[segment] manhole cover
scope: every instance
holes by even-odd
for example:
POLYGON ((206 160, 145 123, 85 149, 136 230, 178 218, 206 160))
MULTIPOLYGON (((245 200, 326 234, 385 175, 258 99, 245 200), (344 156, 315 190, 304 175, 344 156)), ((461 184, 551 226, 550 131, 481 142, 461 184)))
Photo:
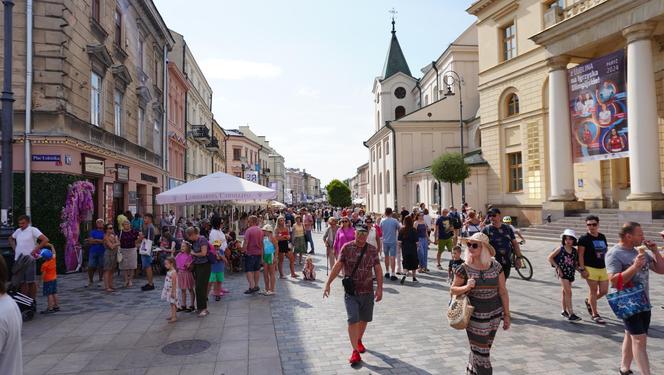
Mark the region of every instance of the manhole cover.
POLYGON ((206 350, 211 346, 210 342, 203 340, 183 340, 168 344, 162 347, 162 352, 169 355, 190 355, 202 352, 206 350))

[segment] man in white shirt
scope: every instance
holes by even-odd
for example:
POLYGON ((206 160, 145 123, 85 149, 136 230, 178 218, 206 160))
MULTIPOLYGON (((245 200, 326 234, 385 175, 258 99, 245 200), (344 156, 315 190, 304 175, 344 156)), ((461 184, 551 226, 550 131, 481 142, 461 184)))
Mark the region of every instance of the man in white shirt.
POLYGON ((20 272, 18 282, 22 293, 26 294, 35 300, 37 289, 35 263, 32 254, 36 253, 42 248, 48 246, 49 240, 40 230, 35 227, 31 226, 30 218, 26 215, 22 215, 18 219, 19 228, 15 231, 9 239, 10 245, 14 250, 15 254, 15 261, 19 259, 22 255, 31 257, 32 261, 20 272))
POLYGON ((9 274, 3 257, 0 257, 0 357, 0 372, 4 374, 23 374, 22 357, 22 344, 21 340, 22 320, 20 310, 15 301, 6 293, 5 280, 7 280, 9 274))

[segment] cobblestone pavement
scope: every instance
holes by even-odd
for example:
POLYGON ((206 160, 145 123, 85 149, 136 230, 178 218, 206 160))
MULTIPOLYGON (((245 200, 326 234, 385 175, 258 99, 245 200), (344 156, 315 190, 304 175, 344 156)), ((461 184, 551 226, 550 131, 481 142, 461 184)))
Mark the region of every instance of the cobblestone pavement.
MULTIPOLYGON (((233 291, 219 302, 210 302, 210 316, 202 319, 182 312, 176 324, 166 324, 167 307, 159 298, 162 279, 158 277, 155 292, 142 292, 136 288, 108 295, 99 288, 86 289, 83 274, 61 276, 59 282, 62 312, 47 316, 40 316, 24 325, 23 343, 26 374, 335 374, 462 374, 469 353, 465 332, 450 328, 444 317, 448 296, 447 272, 437 271, 419 277, 419 284, 386 282, 384 300, 376 305, 373 322, 369 326, 364 341, 368 349, 359 368, 350 368, 346 362, 350 352, 346 331, 346 318, 340 280, 335 281, 330 299, 323 300, 322 291, 326 271, 321 236, 315 233, 318 281, 278 280, 276 296, 245 296, 246 282, 243 275, 227 275, 225 286, 233 291), (162 353, 161 347, 172 342, 196 338, 210 341, 210 348, 198 354, 175 356, 162 353)), ((599 326, 591 322, 583 304, 586 288, 584 280, 577 281, 573 291, 574 309, 584 320, 578 324, 567 323, 560 318, 560 289, 545 256, 555 244, 550 242, 529 241, 524 251, 535 267, 535 277, 529 282, 512 277, 508 283, 513 321, 510 331, 499 331, 492 352, 494 374, 592 374, 601 375, 617 373, 623 331, 621 323, 614 318, 605 300, 600 301, 600 310, 607 320, 607 326, 599 326)), ((651 286, 654 309, 648 347, 654 374, 664 373, 664 298, 660 291, 664 289, 664 276, 652 275, 651 286)), ((429 265, 434 265, 435 251, 430 251, 429 265)))

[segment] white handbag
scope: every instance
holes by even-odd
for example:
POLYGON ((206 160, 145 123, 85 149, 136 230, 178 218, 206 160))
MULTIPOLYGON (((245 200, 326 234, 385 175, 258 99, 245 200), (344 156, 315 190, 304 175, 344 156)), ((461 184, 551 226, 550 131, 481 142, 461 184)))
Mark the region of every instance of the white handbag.
MULTIPOLYGON (((140 255, 144 255, 151 256, 152 252, 153 240, 145 238, 146 239, 143 239, 140 245, 139 252, 140 255)), ((150 231, 149 229, 148 232, 148 237, 151 238, 150 231)))
POLYGON ((453 297, 448 308, 447 315, 448 322, 451 327, 459 330, 466 329, 468 325, 471 316, 474 310, 474 306, 470 305, 469 298, 465 295, 458 295, 453 297))

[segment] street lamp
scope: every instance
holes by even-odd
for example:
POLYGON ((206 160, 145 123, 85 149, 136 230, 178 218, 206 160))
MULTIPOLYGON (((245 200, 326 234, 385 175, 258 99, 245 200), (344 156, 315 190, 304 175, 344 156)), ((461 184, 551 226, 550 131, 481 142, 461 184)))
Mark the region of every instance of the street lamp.
MULTIPOLYGON (((456 85, 458 89, 459 97, 459 117, 460 139, 460 146, 462 158, 464 157, 464 146, 463 111, 463 106, 461 90, 464 82, 462 78, 459 74, 451 70, 444 74, 443 81, 447 86, 447 92, 443 95, 446 97, 454 96, 455 94, 452 90, 452 86, 456 85)), ((462 205, 466 202, 465 193, 465 179, 461 184, 462 205)))

